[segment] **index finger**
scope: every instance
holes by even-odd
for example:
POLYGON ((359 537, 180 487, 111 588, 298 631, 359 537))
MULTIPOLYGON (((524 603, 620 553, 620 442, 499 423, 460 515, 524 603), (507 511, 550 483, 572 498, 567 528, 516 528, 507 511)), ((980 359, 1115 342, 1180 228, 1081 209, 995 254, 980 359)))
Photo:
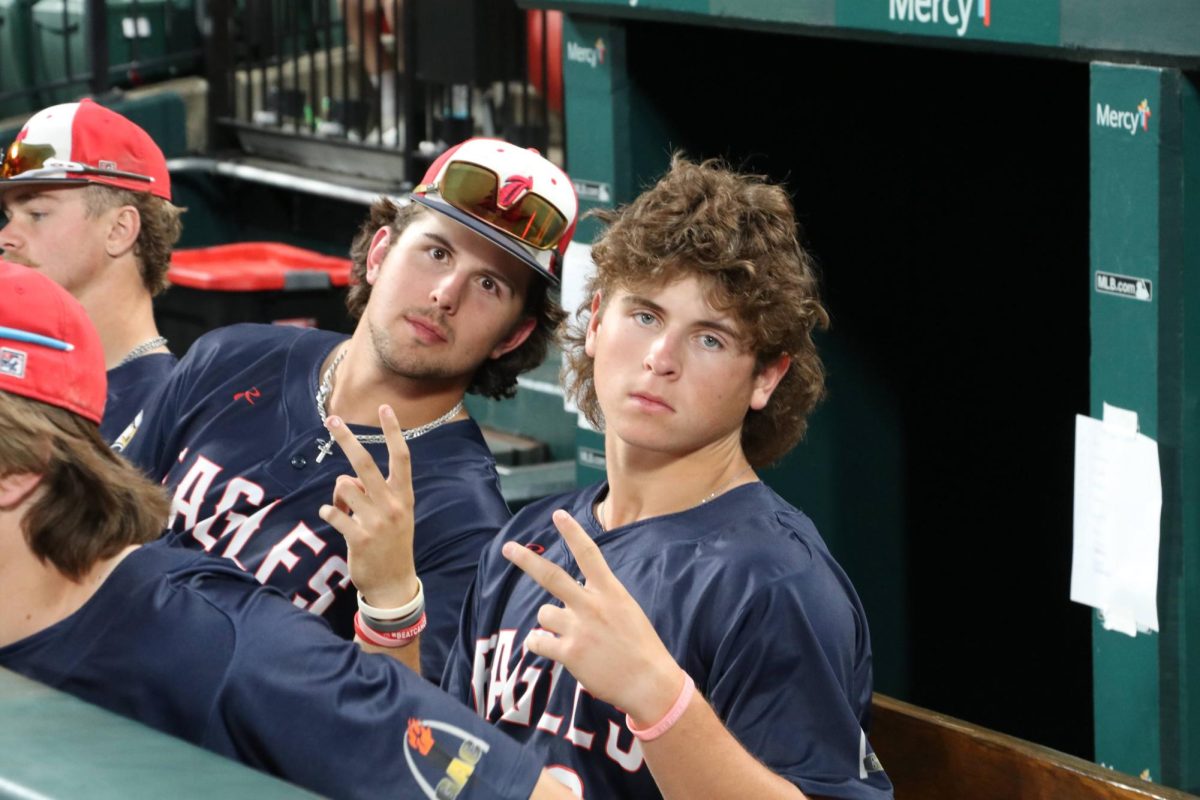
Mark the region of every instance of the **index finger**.
POLYGON ((326 428, 346 456, 356 475, 361 481, 369 494, 377 494, 387 486, 373 458, 340 417, 331 414, 326 421, 326 428))
POLYGON ((589 582, 602 582, 612 578, 613 574, 599 548, 579 523, 565 509, 558 509, 552 513, 552 519, 585 578, 589 582))
POLYGON ((395 488, 402 488, 411 505, 412 489, 411 456, 403 430, 391 406, 384 403, 379 409, 379 418, 388 448, 389 456, 389 473, 386 481, 395 488))
POLYGON ((540 586, 568 606, 579 599, 579 594, 583 589, 567 572, 555 564, 514 541, 504 543, 501 554, 520 569, 540 586))

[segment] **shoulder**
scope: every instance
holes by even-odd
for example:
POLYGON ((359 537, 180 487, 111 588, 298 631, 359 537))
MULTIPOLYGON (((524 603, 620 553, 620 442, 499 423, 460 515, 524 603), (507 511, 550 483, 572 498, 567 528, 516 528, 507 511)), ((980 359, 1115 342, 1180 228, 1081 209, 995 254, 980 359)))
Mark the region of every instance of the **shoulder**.
POLYGON ((328 348, 338 341, 345 338, 344 334, 309 328, 300 328, 292 326, 244 323, 219 328, 205 334, 195 341, 185 357, 185 363, 207 362, 219 358, 223 361, 227 358, 257 358, 265 354, 299 348, 328 348))
POLYGON ((165 379, 174 369, 179 361, 172 353, 152 353, 141 357, 107 371, 107 376, 110 392, 117 387, 149 381, 159 381, 165 379))
POLYGON ((552 520, 553 511, 564 509, 587 529, 593 528, 592 505, 605 484, 599 483, 571 491, 538 499, 521 508, 501 531, 501 535, 492 543, 492 549, 498 551, 505 541, 512 539, 542 554, 553 544, 562 538, 552 520))
POLYGON ((744 563, 758 571, 764 563, 771 563, 776 575, 807 571, 827 558, 828 551, 811 519, 780 496, 765 483, 753 483, 738 488, 692 511, 703 516, 705 535, 703 539, 708 546, 719 548, 726 559, 734 563, 744 563))

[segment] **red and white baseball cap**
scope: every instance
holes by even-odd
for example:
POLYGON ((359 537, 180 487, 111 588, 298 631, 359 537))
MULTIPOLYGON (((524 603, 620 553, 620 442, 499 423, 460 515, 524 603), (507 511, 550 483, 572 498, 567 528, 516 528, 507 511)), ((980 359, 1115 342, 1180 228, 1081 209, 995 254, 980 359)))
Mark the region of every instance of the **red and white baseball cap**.
POLYGON ((450 148, 436 159, 412 194, 414 201, 448 215, 514 255, 555 284, 560 281, 564 253, 576 227, 578 208, 576 193, 570 179, 561 169, 532 149, 525 149, 498 139, 473 138, 450 148))
POLYGON ((4 153, 0 166, 0 191, 30 185, 64 185, 96 183, 152 194, 169 201, 171 197, 170 180, 164 155, 147 132, 123 116, 87 98, 78 102, 56 105, 43 109, 30 118, 4 153))
POLYGON ((0 390, 59 407, 99 423, 103 415, 107 389, 104 354, 98 334, 81 304, 64 289, 36 270, 0 260, 0 372, 0 390))

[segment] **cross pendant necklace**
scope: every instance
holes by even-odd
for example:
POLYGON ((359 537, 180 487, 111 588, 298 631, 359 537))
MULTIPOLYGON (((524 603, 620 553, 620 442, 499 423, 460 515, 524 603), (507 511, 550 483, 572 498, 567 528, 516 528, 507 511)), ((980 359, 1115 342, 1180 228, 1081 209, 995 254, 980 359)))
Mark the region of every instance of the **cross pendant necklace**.
MULTIPOLYGON (((323 425, 327 418, 326 406, 332 391, 335 372, 348 351, 348 345, 340 350, 324 373, 315 398, 316 406, 320 419, 323 425)), ((408 441, 418 437, 448 422, 463 410, 463 402, 461 398, 452 408, 436 419, 411 429, 405 429, 401 431, 404 440, 408 441)), ((330 440, 317 439, 318 454, 314 462, 321 463, 325 457, 331 453, 335 444, 331 436, 330 440)), ((381 434, 355 434, 356 439, 365 444, 379 444, 386 443, 386 437, 381 434)))

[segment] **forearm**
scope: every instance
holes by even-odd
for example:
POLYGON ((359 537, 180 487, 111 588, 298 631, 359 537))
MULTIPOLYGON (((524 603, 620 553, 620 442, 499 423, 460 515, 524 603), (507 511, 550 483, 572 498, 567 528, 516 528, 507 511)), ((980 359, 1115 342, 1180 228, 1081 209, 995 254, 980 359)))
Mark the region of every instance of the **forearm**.
POLYGON ((702 797, 717 800, 749 797, 788 800, 803 800, 806 796, 794 785, 772 772, 752 756, 725 727, 705 700, 697 693, 675 725, 656 739, 642 743, 645 760, 664 798, 668 800, 702 797))
POLYGON ((421 675, 420 658, 420 642, 419 637, 406 646, 400 647, 386 647, 375 645, 365 641, 357 635, 354 640, 364 652, 385 654, 406 666, 418 675, 421 675))

